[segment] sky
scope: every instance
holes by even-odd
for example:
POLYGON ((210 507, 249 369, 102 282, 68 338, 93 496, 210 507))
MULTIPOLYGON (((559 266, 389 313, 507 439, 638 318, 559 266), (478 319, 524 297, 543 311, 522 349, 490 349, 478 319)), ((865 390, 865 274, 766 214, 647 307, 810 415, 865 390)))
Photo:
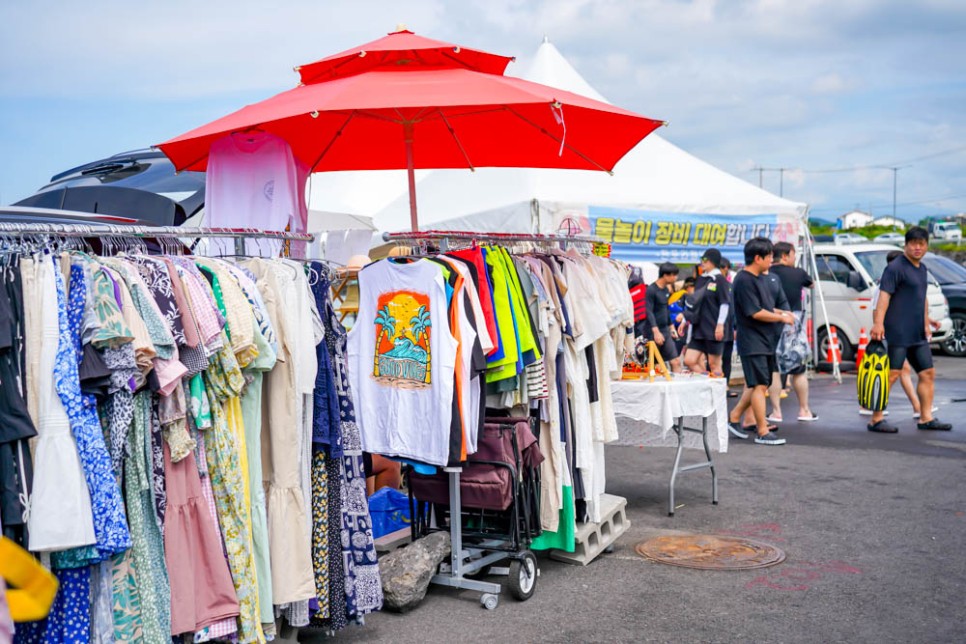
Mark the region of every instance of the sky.
POLYGON ((831 219, 856 207, 882 216, 893 212, 893 178, 896 182, 895 212, 906 220, 966 211, 966 4, 958 0, 510 0, 464 1, 422 0, 289 1, 274 3, 240 0, 91 2, 37 0, 0 3, 0 205, 27 197, 60 171, 122 151, 156 144, 295 85, 294 67, 378 38, 402 24, 421 35, 516 57, 507 73, 521 76, 545 35, 589 83, 614 104, 669 123, 662 136, 711 164, 775 193, 808 204, 813 217, 831 219))

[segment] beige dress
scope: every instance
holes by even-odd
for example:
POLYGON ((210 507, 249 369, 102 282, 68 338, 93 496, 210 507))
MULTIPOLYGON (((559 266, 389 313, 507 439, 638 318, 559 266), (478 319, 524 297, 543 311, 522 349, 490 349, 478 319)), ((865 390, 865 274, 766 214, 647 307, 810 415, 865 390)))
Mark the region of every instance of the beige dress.
POLYGON ((300 393, 297 386, 296 324, 286 307, 296 300, 294 276, 291 268, 255 258, 246 265, 257 276, 257 286, 264 300, 278 340, 277 364, 264 378, 262 443, 263 475, 266 490, 273 600, 276 605, 285 605, 310 599, 315 593, 308 514, 301 484, 299 402, 300 393))

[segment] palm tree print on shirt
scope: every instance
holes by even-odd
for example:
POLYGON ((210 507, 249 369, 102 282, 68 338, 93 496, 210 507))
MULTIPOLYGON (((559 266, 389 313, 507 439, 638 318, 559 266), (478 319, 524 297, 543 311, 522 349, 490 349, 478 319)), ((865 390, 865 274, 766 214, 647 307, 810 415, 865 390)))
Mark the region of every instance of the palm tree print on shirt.
POLYGON ((428 295, 411 291, 397 291, 384 294, 377 299, 379 308, 375 318, 376 336, 373 377, 383 384, 404 388, 421 388, 431 385, 431 358, 430 353, 431 323, 430 304, 428 295))
POLYGON ((380 353, 379 348, 380 345, 386 337, 390 338, 395 334, 396 320, 392 316, 387 305, 383 305, 376 317, 374 322, 377 327, 377 332, 376 349, 374 359, 374 376, 379 377, 379 357, 380 353))

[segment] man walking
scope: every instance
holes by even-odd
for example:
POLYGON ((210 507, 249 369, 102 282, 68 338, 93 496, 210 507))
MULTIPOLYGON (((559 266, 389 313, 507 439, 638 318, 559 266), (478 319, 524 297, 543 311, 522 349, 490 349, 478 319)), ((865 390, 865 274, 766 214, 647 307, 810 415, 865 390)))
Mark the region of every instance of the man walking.
POLYGON ((812 288, 813 281, 807 272, 796 266, 796 250, 789 242, 779 242, 774 245, 774 252, 777 263, 772 266, 770 273, 778 277, 787 300, 789 308, 795 317, 794 325, 784 327, 779 346, 778 365, 781 378, 772 383, 769 393, 771 399, 773 420, 780 423, 781 417, 780 395, 785 375, 789 377, 799 403, 798 421, 813 422, 819 418, 809 407, 809 388, 808 379, 805 373, 805 361, 809 351, 802 296, 802 288, 812 288))
MULTIPOLYGON (((920 261, 928 250, 928 233, 924 228, 916 226, 906 231, 903 255, 888 264, 882 274, 878 301, 875 307, 871 338, 886 341, 890 360, 890 388, 899 377, 906 359, 918 375, 917 393, 919 398, 921 413, 917 428, 923 430, 951 430, 952 426, 937 419, 932 416, 935 374, 929 342, 934 328, 938 328, 939 323, 929 319, 927 298, 927 271, 920 261)), ((885 422, 883 411, 875 411, 867 430, 880 433, 896 433, 899 429, 885 422)))
POLYGON ((659 275, 657 281, 647 287, 645 298, 648 331, 647 338, 655 342, 662 358, 671 371, 676 373, 681 370, 675 339, 671 331, 669 311, 670 286, 676 282, 680 270, 674 263, 666 262, 659 266, 659 275))
MULTIPOLYGON (((735 332, 735 323, 733 306, 731 306, 725 324, 725 333, 723 342, 722 359, 722 370, 726 385, 730 382, 732 368, 734 344, 735 332)), ((726 257, 722 257, 720 270, 725 279, 731 284, 733 278, 732 265, 730 260, 726 257)))
POLYGON ((722 377, 722 357, 725 334, 725 327, 731 305, 731 284, 725 279, 720 270, 722 258, 720 251, 716 249, 709 249, 704 254, 701 261, 702 274, 696 281, 693 308, 690 312, 689 320, 692 324, 692 332, 686 357, 688 368, 695 373, 704 373, 709 370, 712 376, 722 377), (707 370, 704 364, 707 357, 707 370))
POLYGON ((766 238, 757 237, 748 241, 744 248, 745 268, 734 277, 733 294, 737 332, 736 342, 746 382, 746 388, 741 398, 729 416, 729 428, 732 434, 739 438, 747 437, 739 425, 743 415, 750 405, 754 416, 757 435, 754 442, 763 445, 785 445, 785 439, 779 438, 769 430, 765 412, 767 390, 777 369, 776 352, 778 324, 793 324, 795 318, 789 311, 777 311, 774 292, 763 276, 771 266, 773 255, 772 242, 766 238))

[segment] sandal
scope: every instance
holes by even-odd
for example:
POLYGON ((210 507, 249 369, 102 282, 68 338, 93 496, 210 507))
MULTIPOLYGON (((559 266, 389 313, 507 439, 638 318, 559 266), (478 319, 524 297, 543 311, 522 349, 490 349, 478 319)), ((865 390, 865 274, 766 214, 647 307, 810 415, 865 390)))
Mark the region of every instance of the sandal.
POLYGON ((884 420, 881 420, 875 423, 867 425, 867 429, 871 432, 882 433, 898 433, 898 428, 894 426, 890 425, 884 420))
MULTIPOLYGON (((742 426, 742 430, 746 432, 757 434, 757 425, 751 423, 751 425, 742 426)), ((772 424, 768 424, 768 432, 777 432, 781 429, 779 426, 772 424)))

